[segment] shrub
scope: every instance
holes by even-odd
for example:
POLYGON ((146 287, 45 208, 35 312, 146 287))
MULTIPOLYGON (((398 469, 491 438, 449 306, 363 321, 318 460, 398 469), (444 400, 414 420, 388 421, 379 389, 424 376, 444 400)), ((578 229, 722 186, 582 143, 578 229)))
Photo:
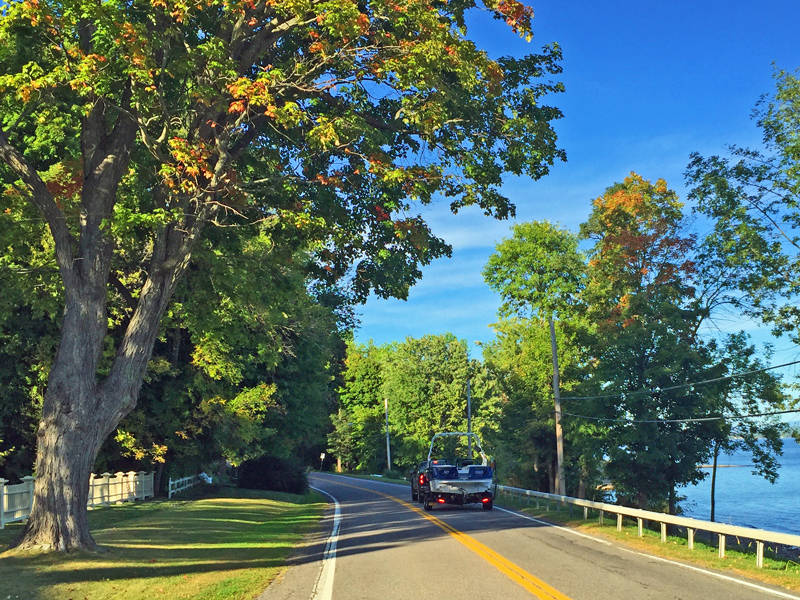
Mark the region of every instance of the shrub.
POLYGON ((239 466, 238 473, 238 487, 243 488, 267 490, 298 494, 304 494, 308 489, 308 480, 306 471, 302 464, 294 457, 288 457, 284 458, 271 456, 263 456, 256 459, 246 461, 239 466))

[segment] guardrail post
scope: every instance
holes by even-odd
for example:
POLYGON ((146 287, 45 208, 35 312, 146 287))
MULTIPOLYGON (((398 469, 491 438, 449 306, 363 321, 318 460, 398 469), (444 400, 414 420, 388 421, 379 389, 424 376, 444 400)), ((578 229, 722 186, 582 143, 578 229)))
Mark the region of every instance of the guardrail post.
POLYGON ((623 514, 617 514, 617 531, 622 531, 623 518, 623 514))
POLYGON ((5 523, 5 511, 6 503, 5 486, 8 481, 0 477, 0 529, 4 529, 5 523))
POLYGON ((757 568, 763 568, 764 543, 764 542, 760 541, 756 541, 757 555, 757 568))
POLYGON ((661 541, 662 543, 666 543, 667 539, 667 524, 662 522, 661 524, 660 522, 661 530, 661 541))
POLYGON ((643 537, 643 519, 641 518, 637 518, 637 530, 638 528, 637 534, 639 538, 643 537))
POLYGON ((602 525, 604 524, 604 512, 605 511, 601 510, 599 512, 599 524, 602 525))
POLYGON ((583 518, 584 520, 588 520, 588 507, 583 507, 583 518))
POLYGON ((694 548, 694 538, 695 530, 691 528, 687 528, 687 535, 688 549, 693 550, 694 548))
POLYGON ((719 544, 719 558, 725 558, 726 537, 722 534, 718 534, 719 544))

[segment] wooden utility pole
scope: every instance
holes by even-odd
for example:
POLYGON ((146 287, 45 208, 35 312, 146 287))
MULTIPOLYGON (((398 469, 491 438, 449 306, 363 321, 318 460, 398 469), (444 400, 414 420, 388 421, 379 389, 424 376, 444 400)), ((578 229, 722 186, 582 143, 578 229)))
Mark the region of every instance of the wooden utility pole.
POLYGON ((549 320, 553 367, 553 383, 555 407, 555 425, 557 452, 556 491, 559 495, 566 495, 565 490, 565 484, 563 470, 563 437, 561 423, 561 413, 559 383, 559 375, 556 338, 554 322, 552 318, 549 320))
POLYGON ((387 462, 387 470, 391 470, 391 463, 390 444, 389 427, 388 404, 388 398, 384 398, 385 404, 386 433, 386 440, 387 462))
MULTIPOLYGON (((471 424, 472 420, 471 415, 471 395, 470 380, 468 377, 467 384, 467 409, 468 429, 468 433, 471 433, 471 424)), ((468 436, 468 458, 471 459, 472 457, 472 451, 471 436, 468 436)))

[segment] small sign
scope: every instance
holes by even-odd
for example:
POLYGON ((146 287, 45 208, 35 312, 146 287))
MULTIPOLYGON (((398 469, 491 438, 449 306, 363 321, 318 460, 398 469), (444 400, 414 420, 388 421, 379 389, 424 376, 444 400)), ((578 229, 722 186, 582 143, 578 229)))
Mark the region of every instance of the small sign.
POLYGON ((320 455, 320 459, 323 460, 324 460, 324 459, 326 455, 325 451, 324 453, 323 451, 320 455))

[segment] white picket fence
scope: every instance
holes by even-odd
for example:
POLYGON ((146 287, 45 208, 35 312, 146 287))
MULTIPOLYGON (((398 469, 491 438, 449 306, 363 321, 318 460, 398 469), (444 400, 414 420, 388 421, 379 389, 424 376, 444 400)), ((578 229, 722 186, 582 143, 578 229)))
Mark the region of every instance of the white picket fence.
MULTIPOLYGON (((132 472, 103 473, 100 477, 93 474, 90 477, 88 499, 87 505, 89 508, 154 497, 153 472, 132 472)), ((33 502, 35 477, 29 476, 22 478, 22 483, 14 485, 7 485, 7 480, 0 478, 0 529, 4 528, 5 524, 26 519, 30 514, 33 502)))
POLYGON ((199 475, 190 476, 174 480, 171 478, 169 479, 168 496, 170 499, 173 495, 190 488, 196 485, 207 481, 205 474, 197 474, 199 475))

